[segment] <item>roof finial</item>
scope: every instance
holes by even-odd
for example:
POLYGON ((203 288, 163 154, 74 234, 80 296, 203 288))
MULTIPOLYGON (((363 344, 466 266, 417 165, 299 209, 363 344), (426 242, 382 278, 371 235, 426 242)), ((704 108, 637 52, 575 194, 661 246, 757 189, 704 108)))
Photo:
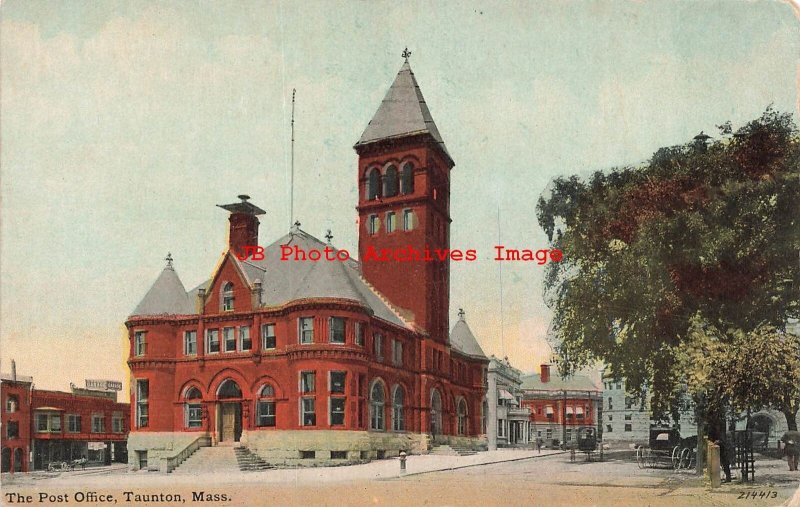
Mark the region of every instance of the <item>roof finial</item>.
POLYGON ((405 60, 405 61, 407 64, 410 56, 411 56, 412 52, 406 47, 402 53, 401 55, 405 60))
POLYGON ((297 233, 300 229, 301 224, 299 220, 296 220, 291 228, 291 232, 293 233, 297 233))
POLYGON ((330 245, 332 241, 333 237, 333 235, 330 229, 328 229, 326 234, 325 237, 327 239, 327 243, 330 245))
POLYGON ((463 309, 464 308, 459 308, 458 315, 461 320, 464 320, 465 312, 463 309))
POLYGON ((173 258, 170 252, 168 252, 168 253, 164 260, 168 261, 167 262, 167 266, 165 267, 172 269, 173 265, 173 258))

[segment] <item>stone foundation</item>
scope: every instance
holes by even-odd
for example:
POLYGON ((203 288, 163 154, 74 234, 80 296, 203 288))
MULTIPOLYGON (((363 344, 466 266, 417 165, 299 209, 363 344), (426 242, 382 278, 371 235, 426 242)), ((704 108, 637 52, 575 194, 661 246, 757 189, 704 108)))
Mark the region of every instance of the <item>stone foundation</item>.
POLYGON ((182 460, 193 452, 194 448, 211 445, 211 439, 206 433, 192 432, 131 432, 128 436, 128 470, 135 471, 146 469, 140 465, 140 457, 142 452, 147 452, 147 463, 146 470, 168 472, 178 466, 182 460))

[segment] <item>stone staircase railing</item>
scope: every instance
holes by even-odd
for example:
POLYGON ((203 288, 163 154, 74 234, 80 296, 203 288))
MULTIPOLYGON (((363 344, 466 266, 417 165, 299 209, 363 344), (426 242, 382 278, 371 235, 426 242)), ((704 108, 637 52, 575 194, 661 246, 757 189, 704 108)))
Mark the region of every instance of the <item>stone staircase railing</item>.
POLYGON ((168 456, 161 456, 159 463, 159 471, 163 473, 170 473, 175 469, 201 447, 209 447, 211 444, 211 437, 204 435, 198 437, 182 449, 175 450, 173 454, 168 456))

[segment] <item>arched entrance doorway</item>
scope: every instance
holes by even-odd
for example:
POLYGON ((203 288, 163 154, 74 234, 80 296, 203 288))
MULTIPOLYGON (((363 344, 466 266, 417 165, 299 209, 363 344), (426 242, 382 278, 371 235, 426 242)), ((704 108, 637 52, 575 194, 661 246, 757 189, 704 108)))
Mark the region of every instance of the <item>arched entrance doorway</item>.
POLYGON ((436 440, 437 436, 441 436, 442 432, 442 401, 441 396, 438 390, 434 388, 431 393, 430 427, 431 434, 434 441, 436 440))
POLYGON ((219 401, 218 406, 217 426, 218 430, 217 434, 219 443, 231 443, 239 441, 242 433, 242 405, 241 407, 242 394, 241 390, 237 383, 230 379, 226 379, 219 387, 217 391, 217 397, 219 401))

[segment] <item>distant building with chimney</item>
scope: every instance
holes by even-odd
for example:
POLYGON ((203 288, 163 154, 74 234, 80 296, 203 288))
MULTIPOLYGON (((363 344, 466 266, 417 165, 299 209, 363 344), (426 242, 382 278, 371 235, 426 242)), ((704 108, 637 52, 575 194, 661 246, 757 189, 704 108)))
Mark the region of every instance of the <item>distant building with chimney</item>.
POLYGON ((540 439, 543 445, 551 447, 576 441, 578 428, 586 426, 596 426, 602 414, 601 399, 601 390, 587 375, 577 374, 563 379, 557 372, 553 371, 550 364, 546 363, 540 366, 540 373, 523 377, 521 387, 523 393, 522 406, 530 410, 530 424, 531 440, 540 439))

